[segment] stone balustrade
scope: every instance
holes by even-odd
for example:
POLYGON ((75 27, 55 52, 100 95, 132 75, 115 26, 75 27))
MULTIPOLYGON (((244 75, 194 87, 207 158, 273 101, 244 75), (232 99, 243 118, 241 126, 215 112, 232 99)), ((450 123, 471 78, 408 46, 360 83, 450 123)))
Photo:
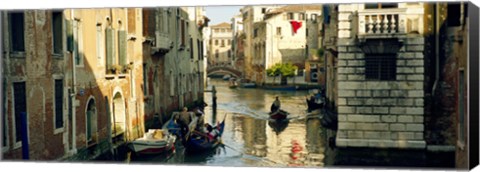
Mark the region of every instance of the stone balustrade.
POLYGON ((374 35, 397 34, 406 34, 406 9, 399 8, 397 9, 366 9, 358 12, 359 21, 358 19, 359 24, 358 33, 360 35, 374 35))

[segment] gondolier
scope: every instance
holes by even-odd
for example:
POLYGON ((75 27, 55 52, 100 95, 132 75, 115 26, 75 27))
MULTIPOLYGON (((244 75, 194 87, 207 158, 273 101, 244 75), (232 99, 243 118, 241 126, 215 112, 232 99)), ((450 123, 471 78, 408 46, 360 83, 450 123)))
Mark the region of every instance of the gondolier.
POLYGON ((190 128, 189 129, 189 125, 193 118, 191 115, 192 114, 188 112, 188 108, 186 107, 184 107, 182 112, 181 112, 179 116, 178 123, 179 123, 182 130, 182 135, 185 136, 188 132, 190 128))
POLYGON ((277 95, 276 98, 274 102, 272 103, 271 108, 271 112, 275 112, 279 110, 281 106, 280 100, 279 99, 277 95))

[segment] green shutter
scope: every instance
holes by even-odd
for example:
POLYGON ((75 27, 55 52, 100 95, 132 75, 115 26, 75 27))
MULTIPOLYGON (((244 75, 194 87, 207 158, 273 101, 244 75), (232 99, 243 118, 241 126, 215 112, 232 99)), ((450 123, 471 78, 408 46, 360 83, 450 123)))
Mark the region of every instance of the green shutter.
POLYGON ((126 48, 127 36, 126 31, 122 30, 119 30, 118 33, 118 43, 119 61, 119 65, 126 65, 127 63, 127 53, 126 48))
POLYGON ((109 67, 114 64, 114 43, 113 45, 114 38, 114 34, 113 29, 109 28, 108 27, 105 31, 106 39, 106 63, 107 67, 109 67))
POLYGON ((67 38, 67 49, 69 52, 73 52, 74 43, 73 32, 73 21, 71 20, 66 20, 67 26, 66 30, 67 38))

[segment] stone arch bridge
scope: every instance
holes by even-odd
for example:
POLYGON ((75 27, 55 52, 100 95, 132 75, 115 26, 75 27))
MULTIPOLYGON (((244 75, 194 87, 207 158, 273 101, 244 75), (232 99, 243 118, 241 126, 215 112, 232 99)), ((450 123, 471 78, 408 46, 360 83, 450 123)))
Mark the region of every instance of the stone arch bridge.
POLYGON ((233 66, 227 65, 224 65, 220 66, 208 66, 207 69, 207 74, 208 76, 217 75, 224 75, 229 74, 232 76, 236 76, 234 77, 238 78, 242 77, 242 72, 238 70, 233 68, 233 66))

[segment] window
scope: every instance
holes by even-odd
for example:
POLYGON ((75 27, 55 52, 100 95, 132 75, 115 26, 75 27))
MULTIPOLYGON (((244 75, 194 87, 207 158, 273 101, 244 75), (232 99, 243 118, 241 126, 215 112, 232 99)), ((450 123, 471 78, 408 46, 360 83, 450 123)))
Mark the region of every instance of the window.
POLYGON ((114 42, 114 32, 112 28, 111 27, 107 27, 109 28, 106 28, 105 33, 106 55, 106 59, 107 71, 115 62, 115 54, 114 47, 115 49, 114 42))
POLYGON ((395 80, 396 78, 396 54, 366 54, 365 63, 366 64, 365 69, 365 73, 366 79, 373 80, 395 80))
POLYGON ((222 39, 221 42, 221 47, 225 47, 225 40, 222 39))
POLYGON ((82 26, 80 22, 76 21, 74 21, 73 25, 74 33, 74 37, 76 41, 74 43, 74 53, 73 53, 75 57, 75 64, 78 66, 83 66, 83 37, 82 26))
POLYGON ((305 20, 305 14, 303 13, 299 13, 299 20, 305 20))
POLYGON ((96 34, 97 40, 96 44, 97 52, 98 65, 103 65, 104 54, 104 50, 103 46, 104 42, 102 32, 102 26, 101 24, 97 24, 97 30, 96 34))
POLYGON ((199 54, 199 60, 203 60, 204 50, 204 46, 202 41, 199 41, 199 51, 200 49, 199 54))
POLYGON ((11 12, 13 13, 9 13, 10 25, 9 32, 10 30, 11 50, 13 52, 23 52, 25 51, 24 28, 24 13, 22 12, 11 12))
POLYGON ((202 44, 202 43, 198 38, 197 40, 197 46, 198 52, 197 50, 198 59, 201 59, 203 51, 202 44))
POLYGON ((459 88, 458 95, 458 112, 459 118, 458 125, 458 141, 462 144, 466 143, 465 142, 465 83, 464 72, 463 70, 459 70, 459 81, 458 90, 459 88))
POLYGON ((147 82, 148 84, 147 77, 147 65, 145 62, 143 65, 143 90, 144 96, 147 96, 147 82))
POLYGON ((175 94, 175 89, 174 91, 175 87, 175 80, 173 74, 172 70, 171 72, 170 70, 170 96, 174 96, 175 94))
POLYGON ((118 61, 120 66, 126 65, 128 60, 127 59, 127 32, 124 30, 119 30, 117 31, 118 37, 118 46, 117 44, 118 52, 118 56, 119 60, 118 61))
MULTIPOLYGON (((5 77, 2 82, 2 103, 3 101, 2 108, 2 142, 2 146, 3 148, 7 147, 7 141, 8 137, 7 136, 7 132, 6 111, 6 105, 7 107, 6 98, 6 82, 5 77)), ((4 148, 3 150, 5 150, 4 148)))
POLYGON ((53 49, 53 53, 56 54, 62 54, 63 46, 63 35, 62 37, 63 31, 62 27, 63 23, 63 17, 62 12, 53 12, 52 15, 52 33, 53 49))
POLYGON ((26 97, 26 87, 25 82, 18 82, 13 84, 14 100, 14 114, 15 128, 14 126, 15 132, 14 130, 15 136, 15 142, 21 142, 22 140, 22 119, 21 114, 27 112, 26 97))
POLYGON ((461 17, 461 12, 462 14, 461 8, 461 4, 459 3, 449 3, 447 9, 448 7, 447 13, 447 17, 448 25, 451 26, 460 26, 461 24, 461 20, 463 20, 461 17))
POLYGON ((257 37, 258 31, 258 29, 254 29, 254 35, 252 36, 257 37))
POLYGON ((56 79, 55 82, 55 104, 55 129, 63 128, 63 88, 63 79, 56 79))
POLYGON ((266 11, 266 8, 262 8, 261 10, 263 15, 266 11))
MULTIPOLYGON (((164 12, 163 8, 159 8, 158 13, 159 14, 158 17, 158 24, 157 28, 158 27, 160 32, 165 33, 165 31, 164 26, 165 28, 164 19, 164 12)), ((129 26, 129 31, 131 30, 129 26)), ((131 25, 135 26, 134 24, 131 25)), ((135 21, 134 19, 133 21, 135 21)))
POLYGON ((290 20, 294 20, 294 14, 292 13, 288 13, 287 15, 287 19, 290 20))
POLYGON ((166 28, 166 33, 170 33, 170 24, 171 14, 170 10, 167 10, 167 16, 166 23, 167 21, 166 28))
POLYGON ((218 46, 218 40, 216 38, 215 43, 215 45, 218 46))
POLYGON ((228 56, 230 59, 231 55, 231 50, 228 50, 228 56))
POLYGON ((219 56, 219 50, 215 50, 215 56, 218 60, 219 56))
POLYGON ((390 8, 398 8, 398 3, 368 3, 366 4, 365 5, 365 9, 375 9, 390 8))
POLYGON ((190 47, 190 55, 191 59, 194 59, 193 42, 193 40, 191 37, 189 41, 190 47))
POLYGON ((311 14, 311 20, 313 21, 317 21, 317 14, 311 14))
POLYGON ((308 38, 308 27, 306 30, 306 35, 308 38))
POLYGON ((228 45, 231 45, 231 40, 227 40, 228 42, 227 41, 228 45))
POLYGON ((276 34, 279 36, 281 36, 281 27, 277 27, 276 30, 276 34))
POLYGON ((221 30, 219 29, 214 29, 214 32, 217 33, 221 30))
POLYGON ((181 20, 181 32, 180 30, 181 36, 181 46, 185 46, 185 38, 186 40, 185 33, 185 21, 183 20, 181 20))

